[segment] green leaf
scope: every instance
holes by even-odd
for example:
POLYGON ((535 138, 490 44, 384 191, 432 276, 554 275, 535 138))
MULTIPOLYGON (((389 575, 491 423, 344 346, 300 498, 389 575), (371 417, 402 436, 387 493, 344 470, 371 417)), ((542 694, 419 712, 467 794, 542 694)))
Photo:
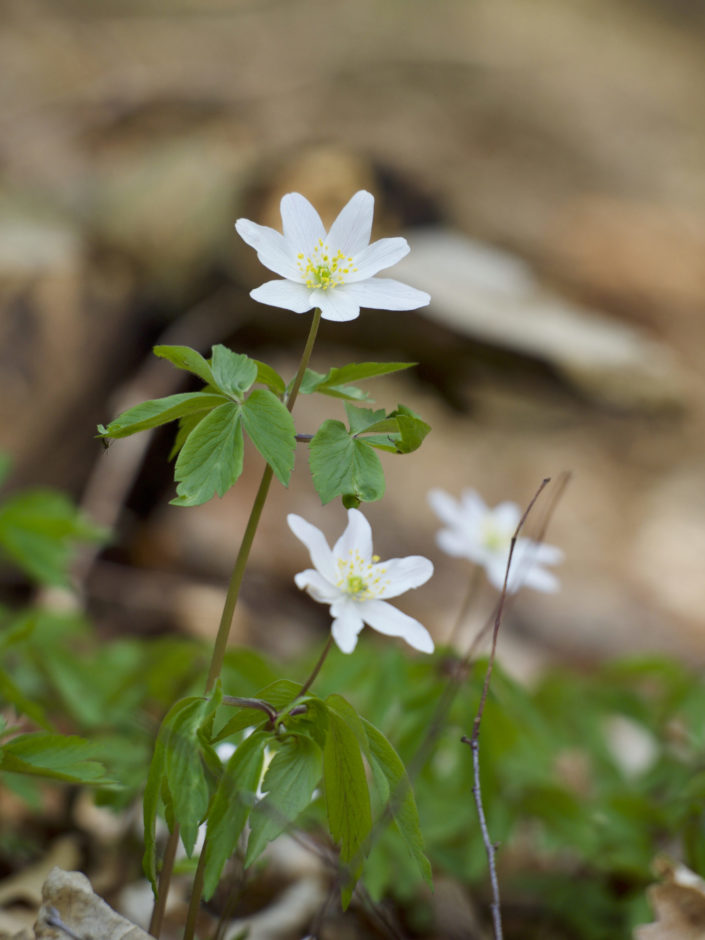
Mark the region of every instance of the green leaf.
POLYGON ((15 683, 5 669, 0 668, 0 697, 5 702, 13 705, 19 714, 24 714, 41 727, 48 731, 52 730, 52 726, 46 716, 44 708, 27 697, 15 683))
POLYGON ((396 372, 412 367, 416 363, 370 363, 352 363, 339 368, 331 368, 328 373, 324 374, 310 370, 306 371, 301 387, 301 393, 309 393, 318 392, 333 397, 349 400, 365 400, 369 398, 368 394, 357 387, 345 384, 396 372))
POLYGON ((240 744, 228 762, 214 795, 207 821, 207 835, 204 853, 204 897, 207 901, 213 895, 225 863, 235 849, 256 798, 256 792, 262 769, 264 749, 271 736, 263 732, 255 732, 240 744))
POLYGON ((368 739, 372 765, 379 769, 387 785, 383 800, 390 798, 389 807, 392 816, 405 843, 426 881, 430 884, 432 880, 431 866, 425 854, 417 809, 411 785, 404 766, 396 751, 384 735, 363 717, 361 721, 368 739))
POLYGON ((352 865, 345 875, 342 892, 343 908, 347 907, 356 881, 362 869, 363 849, 372 825, 370 798, 360 747, 356 734, 336 711, 329 711, 329 727, 324 750, 323 763, 324 785, 328 822, 333 839, 340 844, 340 858, 344 866, 352 865))
POLYGON ((192 506, 199 505, 211 499, 216 492, 221 497, 236 482, 242 471, 244 446, 240 417, 240 405, 230 402, 216 408, 206 416, 188 436, 178 456, 175 467, 175 478, 178 482, 176 498, 171 501, 175 505, 192 506))
POLYGON ((0 769, 7 772, 28 774, 73 783, 106 784, 104 766, 94 759, 97 749, 94 744, 80 737, 46 732, 36 732, 17 736, 4 744, 0 753, 0 769))
POLYGON ((367 502, 378 500, 383 496, 385 488, 384 473, 378 456, 367 442, 352 437, 341 421, 325 420, 312 439, 309 450, 309 462, 314 484, 324 505, 337 496, 352 496, 367 502))
POLYGON ((273 758, 265 775, 262 788, 267 795, 257 803, 250 817, 251 832, 248 842, 245 866, 252 864, 265 848, 266 844, 274 839, 309 805, 313 791, 320 780, 322 771, 322 756, 320 747, 309 737, 291 734, 273 758))
POLYGON ((19 493, 8 500, 0 509, 0 549, 23 570, 41 583, 64 585, 68 583, 68 568, 72 552, 72 543, 76 541, 98 541, 106 537, 105 531, 86 520, 69 499, 61 493, 46 489, 37 489, 19 493))
POLYGON ((188 415, 212 410, 227 401, 223 396, 207 392, 194 392, 177 394, 158 399, 144 402, 122 413, 106 427, 98 425, 99 437, 106 438, 120 438, 165 424, 188 415))
POLYGON ((164 741, 164 771, 173 803, 174 820, 180 825, 182 840, 188 855, 192 853, 200 822, 206 815, 210 794, 201 759, 201 747, 198 731, 216 708, 216 701, 194 697, 182 701, 179 708, 170 712, 165 720, 166 729, 164 741))
MULTIPOLYGON (((375 410, 367 408, 361 408, 346 402, 344 406, 348 420, 350 432, 352 434, 359 434, 369 429, 378 430, 380 424, 384 425, 386 421, 386 413, 384 409, 375 410)), ((396 424, 392 422, 389 428, 382 429, 396 431, 396 424)))
POLYGON ((326 377, 326 384, 337 385, 344 383, 363 380, 405 370, 414 367, 418 363, 402 362, 381 363, 377 362, 366 362, 364 363, 351 363, 339 368, 331 368, 326 377))
POLYGON ((166 359, 178 368, 192 373, 199 377, 207 385, 216 385, 210 365, 202 355, 195 350, 187 346, 169 345, 160 345, 153 348, 153 353, 158 357, 166 359))
POLYGON ((253 359, 257 367, 257 382, 265 385, 279 397, 283 396, 286 390, 286 383, 280 374, 269 365, 259 360, 253 359))
POLYGON ((396 419, 399 430, 400 438, 397 442, 396 448, 398 453, 408 453, 418 449, 425 438, 432 428, 410 409, 400 403, 398 408, 388 416, 396 419))
POLYGON ((271 467, 281 483, 287 487, 294 464, 294 458, 296 445, 294 420, 286 407, 269 389, 255 389, 242 405, 242 420, 245 430, 257 449, 271 467))
POLYGON ((211 367, 216 386, 225 393, 239 400, 257 379, 258 371, 257 363, 244 354, 237 354, 223 345, 219 344, 212 347, 211 367))

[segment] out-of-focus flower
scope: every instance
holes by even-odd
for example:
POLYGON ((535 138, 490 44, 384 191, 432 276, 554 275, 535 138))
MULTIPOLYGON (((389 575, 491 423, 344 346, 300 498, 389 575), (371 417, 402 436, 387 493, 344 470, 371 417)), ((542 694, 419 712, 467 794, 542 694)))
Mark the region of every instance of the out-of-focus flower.
POLYGON ((314 568, 300 572, 295 577, 296 586, 305 590, 317 601, 328 604, 333 617, 332 636, 343 653, 353 652, 364 623, 383 634, 403 638, 411 647, 430 654, 435 648, 430 634, 417 620, 403 613, 383 599, 397 596, 426 582, 433 573, 433 562, 419 555, 381 561, 373 552, 371 527, 359 509, 348 509, 348 526, 332 549, 321 531, 298 515, 291 514, 286 518, 290 529, 308 549, 314 568))
POLYGON ((391 310, 410 310, 426 305, 431 298, 428 294, 392 279, 374 277, 378 272, 396 263, 410 251, 407 241, 403 237, 385 238, 370 244, 374 199, 370 193, 363 190, 356 193, 342 210, 327 233, 317 212, 305 197, 297 193, 286 194, 281 201, 281 210, 283 233, 242 218, 235 223, 236 230, 246 243, 255 249, 262 264, 284 278, 267 282, 250 292, 256 301, 301 313, 319 307, 324 320, 347 321, 358 317, 361 306, 391 310))
MULTIPOLYGON (((503 588, 511 541, 521 517, 521 508, 513 502, 503 502, 490 509, 473 489, 464 489, 459 502, 441 489, 432 489, 427 497, 432 508, 446 526, 437 533, 437 541, 440 548, 451 555, 466 558, 483 567, 490 582, 499 590, 503 588)), ((545 592, 556 592, 560 586, 557 577, 542 566, 559 563, 564 557, 562 550, 554 546, 519 537, 516 541, 508 580, 508 593, 516 593, 523 585, 545 592)))

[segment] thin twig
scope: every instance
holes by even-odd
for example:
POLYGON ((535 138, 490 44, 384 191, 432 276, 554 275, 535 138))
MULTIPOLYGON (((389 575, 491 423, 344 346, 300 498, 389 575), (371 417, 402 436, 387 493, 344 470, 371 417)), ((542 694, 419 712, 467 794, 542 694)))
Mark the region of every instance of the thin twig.
POLYGON ((297 695, 297 698, 304 696, 307 692, 317 677, 324 662, 331 648, 333 641, 332 633, 328 639, 324 648, 317 662, 308 678, 297 695))
POLYGON ((551 479, 546 477, 540 485, 521 518, 512 537, 502 590, 497 607, 492 637, 492 643, 477 713, 473 723, 472 736, 462 736, 461 741, 470 746, 473 758, 474 784, 472 790, 476 805, 482 834, 488 861, 493 900, 491 906, 493 921, 495 940, 502 940, 503 935, 502 926, 499 885, 496 869, 496 845, 491 841, 486 821, 481 790, 479 754, 479 739, 480 729, 488 694, 496 653, 497 640, 507 593, 511 564, 518 535, 527 517, 539 496, 551 479))

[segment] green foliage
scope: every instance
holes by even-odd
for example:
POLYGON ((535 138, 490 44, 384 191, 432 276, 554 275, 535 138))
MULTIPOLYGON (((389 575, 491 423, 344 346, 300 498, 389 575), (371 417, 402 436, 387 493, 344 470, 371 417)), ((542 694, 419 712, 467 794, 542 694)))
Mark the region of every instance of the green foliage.
POLYGON ((349 427, 336 420, 325 420, 311 441, 309 462, 314 483, 323 504, 341 495, 346 506, 355 506, 361 501, 376 501, 383 496, 385 489, 384 473, 376 449, 405 454, 419 447, 430 428, 409 409, 401 406, 388 414, 384 411, 357 407, 347 402, 345 406, 349 427))
POLYGON ((42 584, 65 585, 69 583, 68 569, 77 541, 100 541, 106 538, 105 531, 88 521, 64 494, 48 489, 33 489, 20 492, 6 499, 0 506, 0 551, 34 580, 42 584))
POLYGON ((364 391, 347 383, 355 382, 404 370, 413 367, 416 363, 384 363, 370 362, 368 363, 352 363, 342 367, 332 368, 325 374, 316 372, 311 369, 306 369, 301 386, 301 393, 311 393, 317 392, 333 397, 351 401, 355 400, 360 401, 369 400, 369 395, 364 391))
POLYGON ((217 495, 221 498, 242 474, 244 449, 244 430, 282 483, 287 486, 294 465, 295 431, 292 417, 279 396, 284 394, 285 382, 271 367, 216 344, 209 362, 196 351, 184 346, 156 346, 154 352, 178 368, 192 373, 205 383, 205 390, 173 395, 143 403, 121 414, 107 426, 99 425, 99 436, 103 438, 119 438, 179 420, 180 426, 172 456, 177 456, 174 473, 178 496, 171 502, 181 506, 198 506, 217 495), (251 390, 255 382, 262 382, 268 388, 251 390))
MULTIPOLYGON (((206 385, 202 391, 177 394, 142 403, 121 414, 107 426, 98 425, 100 438, 119 438, 176 421, 180 422, 171 457, 175 457, 176 505, 197 506, 217 495, 221 498, 242 474, 245 432, 281 482, 287 486, 293 468, 296 442, 294 421, 285 404, 288 388, 281 376, 269 365, 215 344, 210 360, 186 346, 156 346, 155 354, 199 378, 206 385), (266 387, 252 389, 257 382, 266 387)), ((339 495, 347 507, 380 499, 385 489, 384 473, 376 449, 405 454, 418 448, 430 429, 414 412, 402 405, 390 413, 352 406, 351 402, 368 400, 369 395, 352 383, 393 373, 411 367, 411 363, 382 363, 370 362, 333 368, 324 374, 306 369, 300 391, 311 394, 315 392, 344 400, 350 428, 338 421, 325 420, 310 444, 310 465, 315 485, 324 504, 339 495)))
POLYGON ((303 734, 290 734, 285 739, 268 766, 261 788, 267 795, 257 803, 250 819, 251 830, 247 847, 246 866, 255 861, 267 844, 288 827, 310 803, 314 789, 320 781, 322 770, 321 749, 315 740, 303 734))
POLYGON ((96 744, 76 736, 42 732, 17 735, 11 738, 0 746, 0 771, 33 775, 64 782, 93 784, 108 783, 103 765, 94 759, 101 749, 96 744))

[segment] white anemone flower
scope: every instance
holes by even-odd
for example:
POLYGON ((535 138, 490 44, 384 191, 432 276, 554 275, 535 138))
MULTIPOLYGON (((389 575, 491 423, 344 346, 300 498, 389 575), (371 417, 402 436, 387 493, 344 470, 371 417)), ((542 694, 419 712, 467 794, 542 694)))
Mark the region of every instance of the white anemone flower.
POLYGON ((356 193, 342 210, 327 233, 316 210, 305 197, 297 193, 289 193, 281 199, 282 233, 242 218, 235 223, 236 230, 246 243, 256 250, 261 263, 285 279, 267 281, 249 294, 259 302, 301 313, 319 307, 324 320, 347 321, 358 318, 361 306, 391 310, 411 310, 428 304, 431 298, 428 294, 393 279, 374 277, 378 272, 395 264, 409 252, 409 245, 403 237, 384 238, 370 244, 374 198, 369 192, 363 190, 356 193))
POLYGON ((329 604, 333 619, 332 636, 343 653, 351 653, 355 648, 359 634, 365 623, 382 634, 402 638, 413 648, 426 653, 433 652, 434 644, 429 632, 416 620, 386 602, 385 598, 395 597, 426 582, 433 573, 433 562, 419 555, 382 561, 373 552, 371 527, 359 509, 348 509, 348 526, 332 549, 321 531, 298 515, 291 514, 286 518, 290 529, 308 549, 314 568, 300 572, 295 577, 295 584, 319 602, 329 604))
MULTIPOLYGON (((452 556, 463 557, 484 568, 489 581, 499 590, 503 588, 511 541, 521 517, 521 508, 513 502, 503 502, 492 508, 486 506, 481 497, 473 489, 464 489, 459 502, 441 489, 432 489, 428 495, 429 504, 447 527, 437 532, 437 542, 440 548, 452 556)), ((563 560, 563 552, 557 547, 520 537, 516 541, 507 586, 508 593, 516 593, 523 585, 545 592, 556 592, 560 586, 557 577, 541 566, 555 564, 563 560)))

